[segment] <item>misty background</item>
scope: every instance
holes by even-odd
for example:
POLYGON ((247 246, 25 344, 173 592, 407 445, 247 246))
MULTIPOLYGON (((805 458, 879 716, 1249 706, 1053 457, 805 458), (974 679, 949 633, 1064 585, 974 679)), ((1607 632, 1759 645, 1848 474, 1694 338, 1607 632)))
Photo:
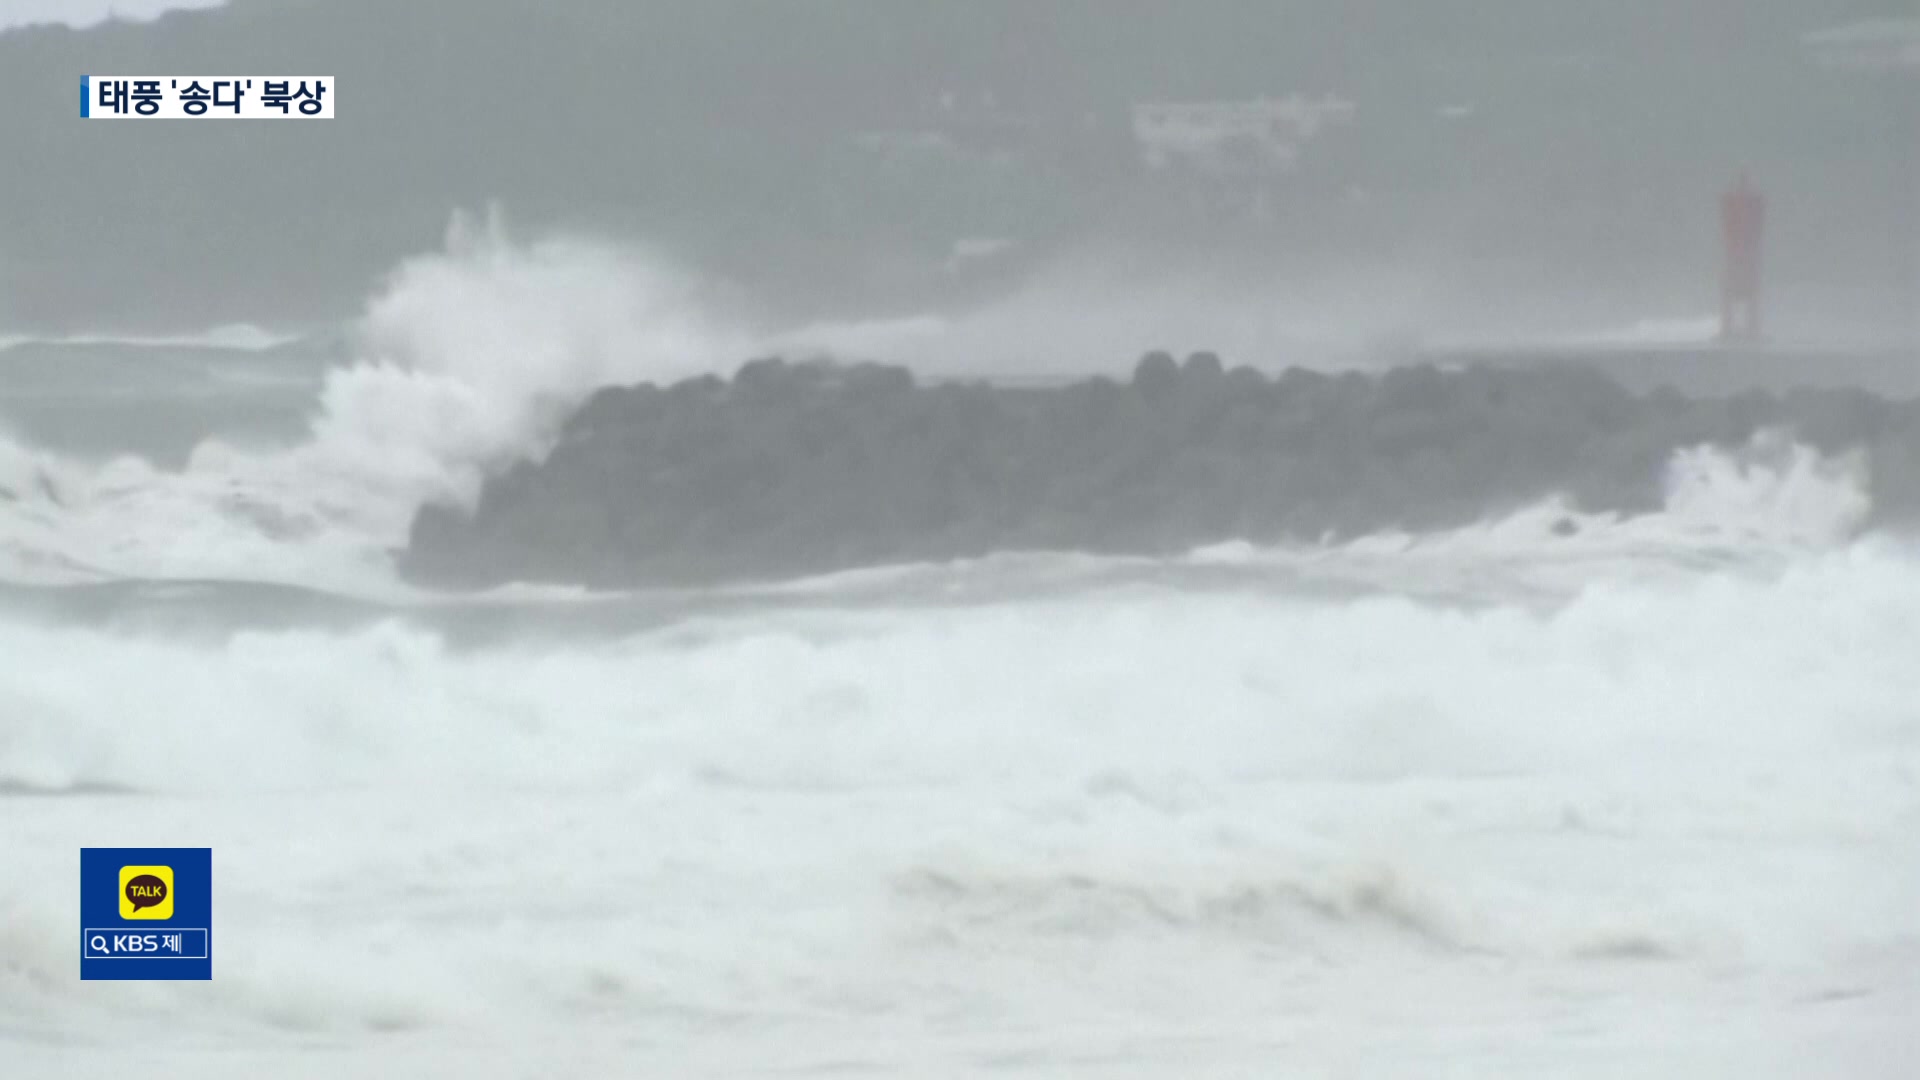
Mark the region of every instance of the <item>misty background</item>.
POLYGON ((236 0, 218 9, 173 11, 149 23, 19 27, 0 41, 0 332, 183 331, 236 321, 302 329, 346 317, 401 257, 438 247, 453 211, 499 204, 518 229, 581 232, 642 248, 735 292, 772 319, 833 319, 977 304, 1050 280, 1104 280, 1084 298, 1188 295, 1215 304, 1333 308, 1356 335, 1485 339, 1700 318, 1717 304, 1718 192, 1746 169, 1771 198, 1766 282, 1775 330, 1785 338, 1882 342, 1914 339, 1920 218, 1920 83, 1913 71, 1868 73, 1819 63, 1807 35, 1860 20, 1911 14, 1889 0, 1539 0, 1479 3, 1209 0, 1196 4, 1002 0, 940 6, 857 0, 601 4, 434 0, 236 0), (1146 168, 1129 119, 1135 104, 1292 96, 1351 102, 1351 120, 1316 135, 1252 215, 1146 168), (81 125, 73 99, 82 72, 319 72, 339 77, 339 119, 319 124, 81 125))

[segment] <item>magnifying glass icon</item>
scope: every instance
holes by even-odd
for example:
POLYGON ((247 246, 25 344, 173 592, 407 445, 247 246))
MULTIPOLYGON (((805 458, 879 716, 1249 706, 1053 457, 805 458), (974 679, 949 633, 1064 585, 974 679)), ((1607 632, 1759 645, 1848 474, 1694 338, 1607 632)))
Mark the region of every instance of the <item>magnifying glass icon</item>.
POLYGON ((90 939, 89 944, 90 948, 94 951, 102 953, 108 952, 107 939, 102 935, 96 934, 90 939))

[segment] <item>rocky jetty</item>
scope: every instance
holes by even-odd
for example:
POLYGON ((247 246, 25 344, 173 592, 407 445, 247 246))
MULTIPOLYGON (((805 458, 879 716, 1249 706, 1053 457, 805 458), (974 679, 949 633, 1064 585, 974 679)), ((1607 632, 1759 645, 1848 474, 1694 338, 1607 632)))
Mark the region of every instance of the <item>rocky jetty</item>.
POLYGON ((1920 405, 1839 389, 1694 400, 1667 390, 1637 395, 1592 371, 1399 368, 1371 374, 1289 370, 1273 378, 1201 352, 1180 363, 1161 352, 1144 357, 1128 382, 1099 377, 1048 389, 918 381, 904 368, 752 361, 733 377, 601 389, 574 414, 543 461, 525 461, 490 479, 472 510, 433 505, 419 511, 400 564, 412 581, 447 587, 479 587, 519 580, 615 587, 769 579, 871 565, 980 555, 995 550, 1067 549, 1112 553, 1161 553, 1234 538, 1263 542, 1458 526, 1560 493, 1583 509, 1642 513, 1662 504, 1664 473, 1676 450, 1705 444, 1737 448, 1774 429, 1826 451, 1866 454, 1876 515, 1885 522, 1920 517, 1920 405))

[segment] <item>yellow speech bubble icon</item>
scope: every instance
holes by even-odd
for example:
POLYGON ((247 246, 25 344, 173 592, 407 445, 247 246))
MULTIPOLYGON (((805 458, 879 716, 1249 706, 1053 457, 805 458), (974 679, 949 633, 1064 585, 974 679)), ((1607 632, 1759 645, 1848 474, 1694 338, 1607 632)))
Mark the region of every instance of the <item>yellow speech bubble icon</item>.
POLYGON ((122 919, 164 920, 172 917, 174 910, 174 872, 169 866, 123 866, 119 873, 119 914, 122 919))

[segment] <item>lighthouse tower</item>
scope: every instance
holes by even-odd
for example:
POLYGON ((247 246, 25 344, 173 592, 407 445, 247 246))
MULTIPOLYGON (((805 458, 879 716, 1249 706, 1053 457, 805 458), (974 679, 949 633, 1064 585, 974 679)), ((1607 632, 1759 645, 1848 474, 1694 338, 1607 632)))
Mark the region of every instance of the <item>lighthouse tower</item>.
POLYGON ((1722 195, 1721 203, 1724 249, 1720 337, 1725 343, 1753 343, 1760 339, 1762 330, 1761 283, 1762 241, 1765 219, 1765 200, 1744 173, 1735 185, 1722 195))

